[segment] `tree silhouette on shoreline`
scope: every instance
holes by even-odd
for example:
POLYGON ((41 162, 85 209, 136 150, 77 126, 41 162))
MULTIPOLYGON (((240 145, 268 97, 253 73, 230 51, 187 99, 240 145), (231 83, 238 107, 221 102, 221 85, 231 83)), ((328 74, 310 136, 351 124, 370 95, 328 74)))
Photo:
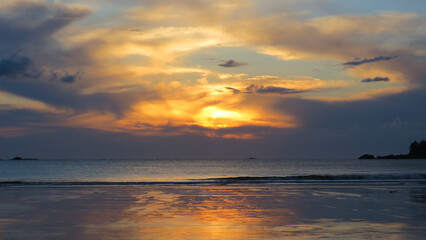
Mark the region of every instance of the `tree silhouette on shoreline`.
POLYGON ((426 156, 426 141, 424 140, 422 140, 419 144, 417 141, 413 142, 410 146, 410 150, 409 155, 414 156, 426 156))

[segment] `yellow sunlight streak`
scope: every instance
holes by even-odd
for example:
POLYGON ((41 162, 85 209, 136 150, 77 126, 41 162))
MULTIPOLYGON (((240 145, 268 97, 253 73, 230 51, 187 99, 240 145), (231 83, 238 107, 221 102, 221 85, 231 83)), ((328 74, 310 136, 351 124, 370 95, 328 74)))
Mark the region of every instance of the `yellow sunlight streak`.
POLYGON ((221 109, 221 108, 214 106, 209 106, 202 109, 198 115, 194 118, 198 124, 204 127, 213 128, 221 128, 236 127, 241 126, 250 122, 253 118, 253 114, 221 109))

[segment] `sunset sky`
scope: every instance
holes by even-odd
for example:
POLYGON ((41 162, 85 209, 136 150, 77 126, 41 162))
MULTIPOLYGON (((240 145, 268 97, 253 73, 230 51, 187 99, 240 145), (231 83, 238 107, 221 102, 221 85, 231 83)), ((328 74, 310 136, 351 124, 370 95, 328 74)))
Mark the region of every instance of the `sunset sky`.
POLYGON ((76 1, 3 0, 0 4, 0 158, 9 158, 16 155, 45 158, 242 158, 250 157, 297 158, 357 157, 364 153, 381 154, 406 153, 411 142, 426 137, 426 0, 360 0, 356 1, 332 0, 107 0, 76 1))

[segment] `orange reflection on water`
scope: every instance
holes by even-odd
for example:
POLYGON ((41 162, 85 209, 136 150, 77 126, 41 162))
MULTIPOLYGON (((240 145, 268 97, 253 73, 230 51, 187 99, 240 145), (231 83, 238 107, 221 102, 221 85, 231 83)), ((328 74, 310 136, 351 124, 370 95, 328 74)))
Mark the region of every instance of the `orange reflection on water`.
POLYGON ((420 239, 424 234, 424 201, 416 202, 410 201, 410 189, 401 187, 391 193, 389 188, 368 188, 363 186, 347 188, 338 186, 330 189, 316 187, 259 186, 112 186, 99 187, 99 186, 55 188, 47 187, 10 187, 0 188, 2 199, 0 203, 0 239, 48 239, 53 234, 59 239, 101 239, 105 240, 120 239, 296 239, 420 239), (413 216, 413 207, 417 212, 413 216))
POLYGON ((139 218, 131 220, 139 223, 139 232, 157 239, 235 239, 264 238, 271 237, 275 235, 273 231, 268 231, 267 226, 271 227, 277 225, 288 224, 294 221, 294 214, 287 209, 271 207, 263 207, 260 201, 270 194, 268 191, 247 191, 239 188, 221 187, 202 187, 191 188, 179 187, 175 193, 166 193, 157 190, 142 194, 138 196, 139 200, 137 205, 129 209, 136 214, 139 218))

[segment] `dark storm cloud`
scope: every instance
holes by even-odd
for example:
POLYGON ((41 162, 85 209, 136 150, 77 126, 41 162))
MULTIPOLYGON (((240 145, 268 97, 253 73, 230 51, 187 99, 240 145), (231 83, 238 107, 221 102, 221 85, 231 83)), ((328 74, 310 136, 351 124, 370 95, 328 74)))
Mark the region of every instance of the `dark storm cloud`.
POLYGON ((88 111, 109 112, 121 117, 127 111, 134 102, 140 99, 151 98, 152 94, 146 91, 119 93, 98 92, 94 93, 84 93, 73 83, 82 80, 83 71, 75 70, 69 70, 81 64, 81 56, 85 53, 79 49, 64 50, 53 40, 52 35, 75 21, 82 19, 91 12, 88 8, 77 5, 65 4, 57 2, 51 3, 44 1, 10 1, 6 4, 0 5, 0 52, 0 56, 10 56, 0 60, 0 90, 30 99, 36 100, 58 108, 73 110, 75 114, 83 113, 88 111))
POLYGON ((293 89, 278 87, 273 86, 269 86, 257 85, 253 84, 246 88, 246 93, 250 93, 267 94, 278 94, 282 95, 287 94, 292 94, 304 92, 302 91, 293 89))
POLYGON ((78 71, 70 75, 67 71, 54 70, 46 71, 46 69, 43 70, 41 67, 36 65, 33 60, 28 57, 24 56, 20 56, 13 54, 12 56, 0 60, 0 77, 9 80, 20 80, 27 79, 37 80, 41 81, 49 79, 51 81, 56 81, 66 83, 73 83, 78 80, 82 79, 82 73, 78 71))
POLYGON ((238 67, 247 65, 247 63, 243 62, 237 62, 233 60, 230 60, 226 61, 226 62, 222 64, 218 64, 218 66, 230 68, 233 67, 238 67))
POLYGON ((77 72, 73 74, 69 74, 69 73, 65 71, 63 72, 58 72, 52 71, 51 74, 50 80, 63 82, 64 83, 73 83, 77 81, 78 80, 82 79, 82 73, 78 71, 77 72))
POLYGON ((64 76, 60 78, 60 82, 61 81, 65 83, 72 83, 79 79, 80 77, 80 72, 78 72, 74 74, 67 74, 64 76))
POLYGON ((387 82, 391 80, 387 77, 376 77, 374 78, 367 78, 362 80, 361 82, 365 83, 374 82, 387 82))
POLYGON ((397 56, 381 56, 377 57, 369 59, 365 58, 361 60, 356 60, 343 63, 342 65, 347 66, 358 66, 364 64, 376 62, 383 61, 387 61, 391 60, 395 58, 397 58, 397 56))
POLYGON ((0 77, 12 78, 23 77, 28 77, 35 78, 39 77, 42 73, 43 72, 35 68, 33 62, 30 58, 23 56, 12 55, 12 56, 0 60, 0 77))
POLYGON ((0 44, 2 47, 0 50, 0 54, 4 54, 8 55, 17 51, 19 51, 27 45, 34 45, 43 43, 47 39, 54 33, 73 22, 86 16, 91 12, 88 8, 77 6, 67 5, 60 3, 49 3, 42 1, 10 1, 9 3, 5 4, 0 7, 0 44))
POLYGON ((138 92, 112 93, 102 93, 83 94, 73 88, 63 84, 57 84, 39 81, 16 81, 0 80, 0 89, 13 94, 27 98, 43 102, 49 105, 60 108, 71 109, 77 112, 93 111, 104 112, 111 112, 118 116, 123 115, 131 106, 135 102, 141 99, 152 98, 154 95, 147 92, 142 93, 138 92))

